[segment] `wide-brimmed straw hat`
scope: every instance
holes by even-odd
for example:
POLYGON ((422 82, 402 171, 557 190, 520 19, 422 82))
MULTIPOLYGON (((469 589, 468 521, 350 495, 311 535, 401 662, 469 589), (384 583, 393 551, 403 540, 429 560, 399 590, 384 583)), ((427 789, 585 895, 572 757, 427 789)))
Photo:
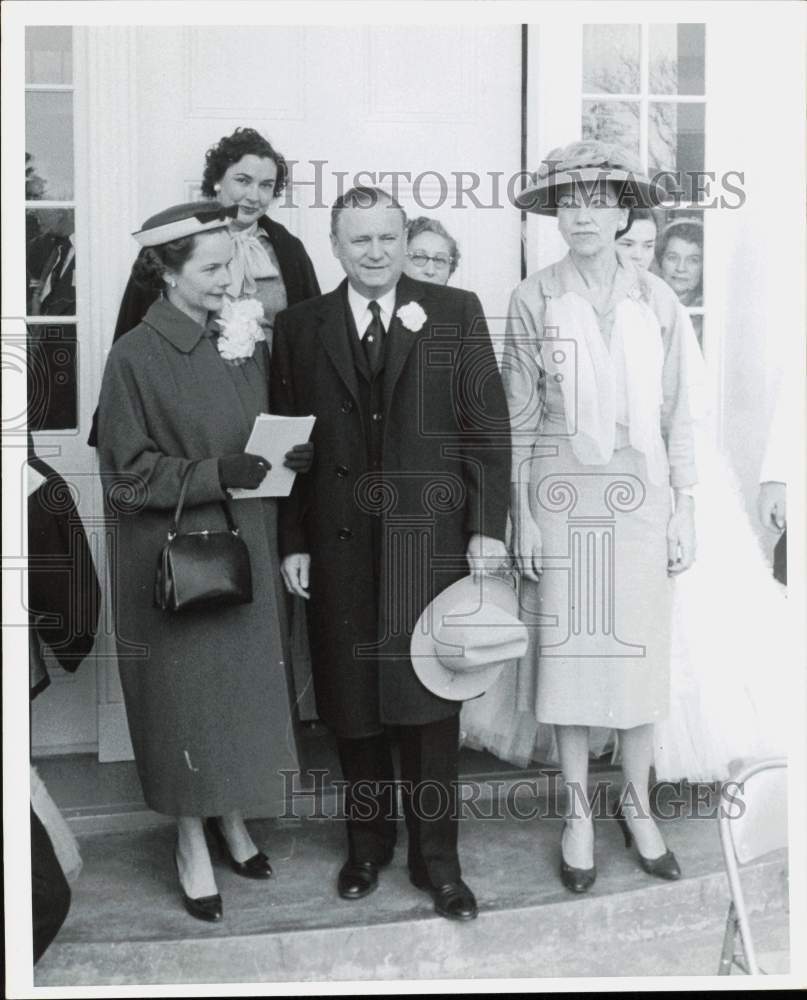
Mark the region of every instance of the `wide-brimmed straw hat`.
POLYGON ((224 227, 238 214, 238 205, 227 207, 216 201, 203 202, 196 201, 172 206, 148 218, 140 229, 132 234, 139 244, 143 247, 157 246, 171 241, 224 227))
POLYGON ((552 216, 556 215, 558 194, 572 187, 587 195, 593 193, 599 184, 608 181, 619 187, 619 205, 630 208, 650 208, 658 206, 667 196, 663 188, 641 171, 630 153, 615 145, 595 140, 584 140, 553 149, 541 162, 537 170, 531 176, 530 181, 515 198, 516 207, 539 214, 552 216))
POLYGON ((465 577, 446 588, 427 607, 419 618, 411 637, 410 652, 412 665, 422 684, 438 696, 452 700, 465 700, 482 694, 496 680, 503 669, 525 654, 528 642, 527 627, 517 618, 518 602, 514 587, 504 579, 486 575, 478 579, 465 577))

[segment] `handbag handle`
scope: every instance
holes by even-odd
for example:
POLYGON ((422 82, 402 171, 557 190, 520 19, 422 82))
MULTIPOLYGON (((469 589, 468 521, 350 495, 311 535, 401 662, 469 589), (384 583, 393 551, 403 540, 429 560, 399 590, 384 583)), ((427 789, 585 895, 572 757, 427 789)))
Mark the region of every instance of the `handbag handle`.
MULTIPOLYGON (((193 460, 188 464, 182 478, 178 502, 168 529, 168 537, 171 541, 176 537, 187 494, 192 473, 199 460, 193 460)), ((238 537, 239 530, 234 521, 229 505, 226 501, 221 501, 221 506, 223 510, 228 529, 234 537, 238 537)))

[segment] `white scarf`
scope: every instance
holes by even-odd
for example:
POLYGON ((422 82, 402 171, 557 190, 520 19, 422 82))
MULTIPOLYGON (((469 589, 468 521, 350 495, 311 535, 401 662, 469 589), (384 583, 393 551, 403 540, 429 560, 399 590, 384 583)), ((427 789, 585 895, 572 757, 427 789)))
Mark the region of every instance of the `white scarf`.
POLYGON ((614 452, 617 422, 627 428, 630 445, 645 456, 650 481, 659 486, 668 480, 668 463, 661 434, 662 374, 664 351, 658 318, 646 303, 627 298, 617 305, 609 349, 605 344, 594 309, 589 302, 576 292, 568 292, 559 297, 548 297, 545 322, 546 330, 555 330, 559 339, 574 340, 576 348, 573 370, 563 362, 561 343, 556 350, 550 341, 546 342, 541 362, 549 378, 559 375, 571 445, 576 457, 585 465, 603 465, 609 462, 614 452))
POLYGON ((232 298, 255 295, 256 287, 256 279, 278 276, 278 271, 266 249, 257 235, 257 221, 245 230, 229 230, 233 243, 233 254, 230 264, 230 284, 227 291, 232 298))

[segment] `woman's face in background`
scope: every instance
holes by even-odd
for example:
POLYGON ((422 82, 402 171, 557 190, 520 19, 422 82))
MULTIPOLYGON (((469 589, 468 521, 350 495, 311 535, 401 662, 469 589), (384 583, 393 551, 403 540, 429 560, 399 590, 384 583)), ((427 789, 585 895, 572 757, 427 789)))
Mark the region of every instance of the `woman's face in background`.
POLYGON ((233 251, 232 239, 227 229, 223 228, 207 233, 196 235, 192 253, 178 271, 167 271, 165 277, 168 282, 167 295, 172 304, 193 318, 202 320, 207 313, 221 311, 225 291, 229 283, 229 264, 233 251), (171 280, 176 284, 171 287, 171 280))
POLYGON ((247 227, 265 214, 274 197, 274 192, 277 175, 277 166, 271 158, 247 154, 236 163, 229 166, 218 183, 217 198, 224 206, 238 205, 239 211, 236 222, 243 227, 247 227))
POLYGON ((449 242, 442 236, 433 232, 426 231, 418 234, 408 242, 404 271, 411 278, 441 285, 447 284, 451 273, 451 250, 449 242))
POLYGON ((680 298, 688 296, 697 290, 700 284, 702 275, 702 249, 698 244, 673 236, 669 240, 660 262, 661 273, 665 280, 680 298))
POLYGON ((616 241, 617 252, 621 259, 629 260, 642 270, 647 270, 652 262, 654 257, 656 241, 656 227, 653 221, 649 219, 637 219, 633 223, 629 231, 616 241))

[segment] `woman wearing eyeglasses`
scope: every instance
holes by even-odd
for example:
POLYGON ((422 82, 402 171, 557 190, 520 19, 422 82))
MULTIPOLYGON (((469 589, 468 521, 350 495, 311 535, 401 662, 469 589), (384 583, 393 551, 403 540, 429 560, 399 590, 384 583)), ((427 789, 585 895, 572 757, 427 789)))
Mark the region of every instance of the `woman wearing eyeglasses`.
POLYGON ((407 253, 404 272, 413 279, 441 285, 446 285, 456 269, 460 259, 458 244, 438 220, 420 216, 409 221, 407 227, 407 253))

